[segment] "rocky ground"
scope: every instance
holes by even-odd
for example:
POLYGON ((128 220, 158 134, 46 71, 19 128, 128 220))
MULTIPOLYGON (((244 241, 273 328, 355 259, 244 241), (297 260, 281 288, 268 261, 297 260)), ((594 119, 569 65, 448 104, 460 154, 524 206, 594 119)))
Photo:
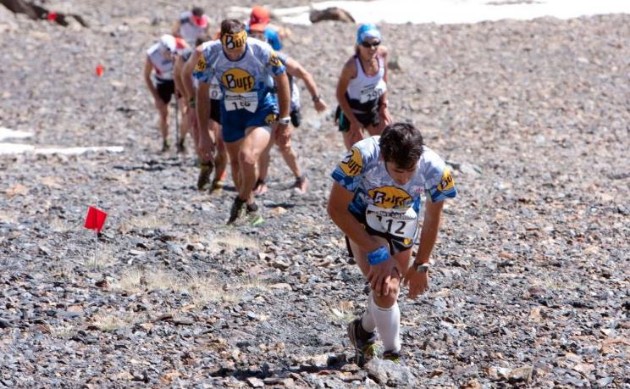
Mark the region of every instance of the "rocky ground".
MULTIPOLYGON (((225 227, 233 191, 212 195, 195 191, 196 170, 193 154, 161 153, 154 111, 142 81, 143 53, 181 9, 173 3, 141 1, 125 2, 68 1, 55 5, 85 16, 91 28, 63 27, 13 16, 0 8, 1 84, 0 127, 34 132, 33 144, 63 146, 124 146, 123 153, 87 153, 75 156, 22 154, 0 157, 0 386, 13 387, 398 387, 629 387, 629 224, 630 15, 606 15, 565 21, 552 18, 460 25, 384 25, 382 29, 393 58, 390 105, 397 120, 410 120, 422 128, 428 144, 453 165, 460 196, 448 204, 434 260, 431 292, 414 301, 401 297, 404 367, 375 362, 362 370, 354 364, 344 325, 364 307, 364 282, 356 266, 347 263, 342 236, 324 212, 331 170, 344 152, 341 140, 328 116, 318 116, 305 98, 305 125, 295 132, 295 143, 312 183, 307 196, 293 196, 289 171, 275 152, 268 193, 261 199, 267 223, 259 228, 225 227), (82 227, 87 205, 97 205, 109 214, 101 239, 82 227), (102 78, 93 75, 98 62, 106 67, 102 78)), ((351 54, 355 26, 333 22, 293 28, 294 36, 286 42, 286 51, 310 69, 332 109, 335 83, 344 60, 351 54)), ((211 14, 216 22, 230 13, 217 8, 211 14)), ((251 6, 246 0, 231 1, 233 5, 251 6)), ((299 3, 277 0, 272 5, 299 3)))

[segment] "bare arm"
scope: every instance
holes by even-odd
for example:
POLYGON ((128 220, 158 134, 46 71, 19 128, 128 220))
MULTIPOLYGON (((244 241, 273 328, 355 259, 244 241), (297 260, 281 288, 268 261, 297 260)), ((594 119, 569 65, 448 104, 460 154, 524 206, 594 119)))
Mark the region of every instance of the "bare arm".
POLYGON ((307 71, 304 68, 300 63, 291 58, 288 58, 285 64, 288 74, 292 75, 292 76, 303 80, 310 94, 315 105, 316 111, 321 112, 327 109, 327 106, 319 94, 317 86, 311 74, 307 71))
POLYGON ((192 98, 196 99, 194 87, 192 77, 193 71, 198 57, 195 56, 196 50, 183 65, 182 68, 182 73, 181 75, 183 88, 188 100, 192 98))
POLYGON ((177 55, 174 60, 173 74, 174 78, 175 90, 181 93, 184 98, 188 100, 186 92, 183 85, 183 80, 182 76, 184 63, 181 56, 177 55))
POLYGON ((437 238, 444 202, 442 201, 434 203, 429 200, 427 200, 425 204, 425 213, 420 238, 420 246, 415 261, 416 264, 425 263, 429 262, 430 256, 434 247, 437 238))
MULTIPOLYGON (((380 96, 379 103, 379 112, 383 120, 382 126, 388 125, 392 123, 392 118, 389 112, 388 105, 388 92, 387 90, 380 96)), ((388 50, 384 47, 379 47, 380 55, 383 60, 384 72, 383 79, 387 84, 388 80, 388 50)))
POLYGON ((279 74, 281 75, 274 76, 274 81, 277 89, 279 112, 279 117, 282 118, 289 117, 290 111, 290 88, 288 78, 286 73, 279 74))
POLYGON ((354 57, 347 61, 342 70, 342 72, 339 78, 336 90, 336 95, 339 105, 347 119, 352 123, 359 123, 350 106, 345 96, 349 83, 351 79, 356 78, 357 74, 356 64, 355 65, 354 57))
POLYGON ((150 61, 148 57, 147 57, 145 62, 144 71, 144 77, 145 83, 147 86, 153 97, 157 99, 157 90, 152 81, 151 76, 153 70, 153 66, 150 61))
POLYGON ((428 200, 425 205, 425 214, 420 239, 420 246, 414 262, 413 266, 407 270, 405 277, 404 283, 410 286, 408 296, 411 298, 415 298, 427 290, 429 283, 429 272, 417 272, 415 268, 418 265, 428 263, 437 238, 443 206, 443 201, 435 203, 428 200))
POLYGON ((338 183, 334 181, 328 201, 327 210, 329 215, 335 224, 342 230, 345 235, 364 249, 369 252, 378 249, 382 244, 380 243, 367 233, 364 227, 348 210, 348 206, 354 197, 353 193, 344 188, 338 183))
POLYGON ((179 19, 174 22, 174 23, 171 31, 173 36, 177 37, 181 37, 180 32, 181 25, 181 21, 179 19))

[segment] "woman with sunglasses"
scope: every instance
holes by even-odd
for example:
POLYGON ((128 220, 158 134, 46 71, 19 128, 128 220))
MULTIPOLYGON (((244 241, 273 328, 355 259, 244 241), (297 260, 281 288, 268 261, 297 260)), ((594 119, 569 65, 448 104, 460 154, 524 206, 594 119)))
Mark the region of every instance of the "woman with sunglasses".
POLYGON ((374 24, 363 24, 358 28, 356 43, 356 54, 345 63, 337 85, 336 94, 339 104, 336 116, 336 121, 343 136, 345 145, 348 150, 357 142, 364 138, 364 131, 368 131, 368 136, 379 135, 392 120, 387 107, 387 49, 381 45, 381 33, 374 24))

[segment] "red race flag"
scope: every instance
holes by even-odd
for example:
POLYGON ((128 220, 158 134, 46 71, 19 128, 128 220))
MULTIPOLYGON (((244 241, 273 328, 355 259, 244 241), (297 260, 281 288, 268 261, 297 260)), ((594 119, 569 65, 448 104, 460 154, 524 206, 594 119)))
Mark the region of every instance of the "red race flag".
POLYGON ((93 206, 89 206, 85 221, 84 227, 88 229, 93 229, 100 233, 104 225, 105 221, 107 217, 107 213, 93 206))
POLYGON ((100 77, 103 75, 104 71, 104 66, 102 64, 98 64, 96 67, 95 71, 97 76, 100 77))

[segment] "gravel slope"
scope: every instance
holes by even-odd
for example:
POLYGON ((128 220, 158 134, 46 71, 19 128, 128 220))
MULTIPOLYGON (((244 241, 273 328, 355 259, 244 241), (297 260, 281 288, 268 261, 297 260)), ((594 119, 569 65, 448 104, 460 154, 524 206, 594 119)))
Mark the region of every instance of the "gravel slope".
MULTIPOLYGON (((391 106, 396 119, 414 121, 424 132, 428 144, 453 166, 460 196, 448 205, 435 257, 431 292, 415 301, 401 297, 405 366, 384 374, 382 364, 359 370, 352 362, 344 324, 361 310, 365 299, 362 277, 345 256, 342 236, 325 214, 325 203, 330 184, 328 175, 343 153, 342 141, 328 116, 317 116, 305 97, 305 125, 295 132, 295 143, 312 183, 308 194, 298 198, 290 193, 291 173, 274 151, 269 191, 262 200, 267 223, 259 229, 224 227, 234 192, 211 195, 195 191, 196 170, 193 155, 157 154, 160 144, 153 109, 141 77, 144 51, 156 36, 167 30, 178 6, 154 2, 105 3, 68 1, 61 4, 91 21, 91 29, 64 28, 0 13, 2 47, 0 77, 3 86, 0 126, 36 134, 29 142, 41 146, 124 146, 123 153, 88 153, 76 156, 26 154, 0 157, 0 355, 0 387, 135 387, 188 386, 215 387, 360 387, 374 384, 404 387, 624 387, 628 385, 629 225, 630 15, 607 15, 563 21, 551 18, 466 25, 384 25, 385 41, 400 69, 391 73, 391 106), (98 205, 110 214, 101 239, 81 227, 89 204, 98 205), (106 65, 102 79, 93 75, 97 63, 106 65)), ((352 52, 354 25, 324 23, 308 27, 296 26, 285 50, 311 70, 332 109, 336 79, 344 61, 352 52)), ((212 15, 217 21, 228 13, 217 9, 212 15)), ((294 5, 299 2, 273 1, 273 5, 294 5)))

